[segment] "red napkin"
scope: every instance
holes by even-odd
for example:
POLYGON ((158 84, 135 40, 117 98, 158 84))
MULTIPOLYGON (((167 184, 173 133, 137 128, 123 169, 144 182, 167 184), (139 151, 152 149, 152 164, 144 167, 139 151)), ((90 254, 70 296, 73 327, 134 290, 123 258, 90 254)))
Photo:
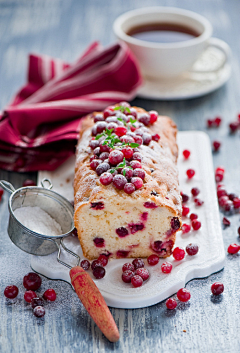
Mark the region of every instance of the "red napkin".
POLYGON ((0 117, 0 168, 13 171, 22 171, 53 170, 65 161, 68 157, 74 153, 76 143, 81 126, 81 117, 93 111, 99 111, 112 104, 133 99, 136 94, 136 90, 141 83, 141 76, 136 62, 128 48, 124 43, 118 43, 103 49, 99 43, 95 42, 87 49, 77 62, 71 65, 60 60, 45 56, 29 55, 28 82, 16 95, 11 103, 4 111, 0 117))

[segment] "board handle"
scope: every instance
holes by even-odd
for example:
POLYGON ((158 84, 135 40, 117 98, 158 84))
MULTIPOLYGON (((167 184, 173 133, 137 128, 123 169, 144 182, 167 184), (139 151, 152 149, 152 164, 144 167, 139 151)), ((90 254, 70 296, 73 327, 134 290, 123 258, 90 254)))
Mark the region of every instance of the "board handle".
POLYGON ((70 269, 70 274, 71 282, 79 298, 91 317, 105 336, 106 336, 109 341, 114 342, 118 341, 120 336, 118 329, 110 311, 104 299, 99 290, 87 272, 84 271, 82 267, 77 266, 70 269))

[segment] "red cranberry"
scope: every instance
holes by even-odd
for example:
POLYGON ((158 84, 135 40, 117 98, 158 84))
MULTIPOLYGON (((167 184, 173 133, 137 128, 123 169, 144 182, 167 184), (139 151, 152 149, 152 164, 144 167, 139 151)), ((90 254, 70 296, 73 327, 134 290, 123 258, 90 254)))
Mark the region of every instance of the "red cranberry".
POLYGON ((145 227, 143 223, 139 223, 135 224, 133 223, 131 224, 132 223, 128 224, 128 225, 130 229, 131 234, 134 234, 139 231, 142 231, 145 227))
POLYGON ((214 120, 213 119, 209 119, 208 118, 207 123, 208 128, 210 128, 214 126, 214 120))
POLYGON ((150 120, 150 124, 152 124, 156 122, 158 118, 158 115, 157 111, 151 110, 153 111, 149 111, 150 120))
POLYGON ((116 232, 119 237, 124 237, 128 235, 129 234, 128 230, 124 227, 120 227, 116 229, 116 232))
POLYGON ((97 134, 101 134, 107 127, 107 123, 105 121, 101 121, 99 122, 98 122, 95 124, 96 128, 97 134))
POLYGON ((215 173, 215 181, 217 182, 221 182, 223 180, 224 176, 224 172, 219 171, 215 173))
POLYGON ((184 249, 180 247, 176 247, 173 251, 172 256, 173 254, 174 259, 178 261, 182 260, 185 256, 185 251, 184 249))
POLYGON ((32 299, 31 304, 31 305, 33 309, 37 306, 44 306, 44 303, 42 298, 36 297, 32 299))
POLYGON ((43 297, 46 300, 52 301, 55 301, 57 296, 56 297, 56 293, 54 289, 48 289, 44 292, 43 297))
POLYGON ((93 150, 98 147, 99 147, 99 140, 91 140, 89 144, 89 145, 91 148, 93 150))
POLYGON ((98 266, 93 269, 93 274, 96 279, 102 279, 105 275, 105 270, 102 266, 98 266))
POLYGON ((112 184, 110 183, 113 181, 113 177, 111 173, 107 172, 106 172, 102 174, 101 175, 99 179, 101 183, 101 184, 106 185, 112 184))
POLYGON ((97 260, 101 262, 102 266, 105 267, 108 263, 108 257, 106 255, 102 254, 98 257, 98 259, 97 260))
POLYGON ((131 263, 125 263, 122 267, 122 271, 125 272, 123 271, 129 270, 133 272, 135 271, 135 268, 133 264, 131 263))
POLYGON ((105 161, 107 158, 108 160, 109 154, 108 152, 107 152, 102 152, 99 157, 100 160, 105 161))
POLYGON ((143 268, 144 266, 144 261, 142 259, 138 258, 137 258, 132 261, 133 266, 134 264, 135 270, 139 268, 143 268))
POLYGON ((192 222, 193 220, 198 218, 198 215, 193 213, 192 214, 191 213, 189 217, 192 222))
MULTIPOLYGON (((120 137, 120 141, 126 144, 130 144, 135 142, 134 141, 133 137, 132 137, 128 135, 125 135, 120 137)), ((130 157, 125 157, 128 158, 132 158, 130 157)))
POLYGON ((105 143, 105 140, 104 140, 100 142, 99 147, 100 147, 100 151, 101 153, 106 152, 110 153, 108 152, 110 152, 110 148, 107 144, 103 144, 105 143))
POLYGON ((166 261, 167 262, 163 262, 161 266, 161 268, 162 272, 166 274, 171 273, 172 269, 172 264, 166 261))
POLYGON ((131 180, 131 182, 135 187, 136 189, 140 189, 143 185, 143 180, 141 178, 137 177, 133 177, 131 180))
POLYGON ((228 212, 232 210, 233 208, 233 202, 230 200, 229 200, 225 202, 223 206, 223 210, 226 212, 228 212))
POLYGON ((189 196, 181 192, 182 200, 183 203, 185 203, 189 200, 189 196))
POLYGON ((226 226, 230 226, 231 222, 225 217, 223 217, 223 225, 226 226))
POLYGON ((138 287, 142 286, 143 281, 142 277, 138 276, 140 275, 135 275, 131 278, 131 282, 134 287, 138 287))
POLYGON ((182 216, 187 216, 188 212, 189 213, 190 210, 191 209, 185 206, 182 206, 182 216))
POLYGON ((191 152, 188 150, 184 150, 183 153, 184 158, 187 159, 190 157, 191 152))
POLYGON ((97 128, 95 124, 92 128, 91 132, 92 136, 96 136, 97 134, 97 128))
POLYGON ((31 302, 33 298, 37 298, 38 297, 36 293, 34 291, 28 290, 30 291, 26 291, 24 294, 24 298, 26 302, 31 303, 31 302))
POLYGON ((135 170, 134 168, 133 175, 134 177, 138 177, 142 179, 143 181, 145 177, 145 172, 144 170, 140 168, 136 168, 135 170))
MULTIPOLYGON (((107 126, 107 129, 113 131, 114 131, 117 126, 118 128, 118 124, 115 122, 109 122, 107 126)), ((111 118, 106 118, 109 119, 111 118)))
POLYGON ((136 189, 134 185, 131 183, 126 183, 124 186, 124 192, 128 194, 132 194, 136 189))
POLYGON ((149 201, 147 202, 145 202, 144 205, 145 208, 154 209, 159 207, 153 202, 149 201))
POLYGON ((217 191, 217 197, 219 198, 223 196, 226 196, 227 194, 226 190, 222 188, 219 188, 217 191))
POLYGON ((102 238, 97 237, 93 239, 93 243, 94 241, 95 246, 100 248, 105 246, 105 242, 103 238, 102 238))
POLYGON ((224 285, 223 284, 219 282, 216 282, 212 284, 211 289, 213 295, 221 295, 219 294, 223 293, 224 289, 224 285))
POLYGON ((97 259, 98 260, 93 260, 93 262, 91 264, 91 269, 94 270, 95 268, 100 266, 101 267, 102 267, 102 263, 97 259))
POLYGON ((41 278, 38 274, 31 272, 24 276, 23 281, 23 286, 28 290, 36 290, 40 288, 42 282, 41 278))
POLYGON ((154 265, 158 264, 159 260, 159 257, 157 255, 153 254, 151 255, 147 258, 148 265, 149 264, 151 266, 156 266, 154 265))
POLYGON ((128 115, 132 115, 135 120, 137 117, 137 112, 135 108, 130 107, 130 109, 129 107, 130 112, 126 111, 127 116, 128 115))
POLYGON ((23 182, 22 186, 25 187, 32 186, 36 186, 36 184, 33 180, 27 179, 23 182))
POLYGON ((237 130, 239 126, 239 122, 233 122, 229 124, 230 133, 235 133, 237 130))
POLYGON ((134 160, 130 162, 130 165, 133 169, 142 168, 142 166, 140 162, 136 160, 134 160))
POLYGON ((140 276, 143 280, 144 281, 148 279, 149 277, 149 271, 145 268, 138 268, 135 273, 135 274, 140 276))
POLYGON ((129 146, 124 147, 122 150, 121 150, 125 158, 129 159, 132 158, 133 154, 133 149, 129 146))
POLYGON ((240 246, 238 244, 234 243, 233 243, 229 245, 228 249, 228 253, 230 254, 234 254, 238 253, 239 249, 240 251, 240 246))
POLYGON ((89 261, 85 259, 86 260, 82 260, 80 264, 80 265, 86 272, 88 270, 90 266, 90 262, 89 261))
POLYGON ((222 119, 220 117, 216 117, 214 120, 214 125, 215 123, 216 127, 219 127, 221 123, 222 119))
POLYGON ((172 310, 176 308, 177 307, 177 303, 175 299, 171 298, 169 298, 168 300, 167 298, 166 305, 167 309, 172 310))
POLYGON ((229 194, 228 195, 229 199, 232 201, 237 198, 238 198, 238 195, 234 194, 236 193, 231 193, 229 194))
POLYGON ((140 163, 142 160, 142 155, 138 152, 134 152, 136 153, 133 153, 132 159, 135 160, 139 161, 140 163))
POLYGON ((123 126, 119 126, 117 127, 116 127, 114 131, 116 135, 120 137, 126 134, 127 132, 127 128, 123 126))
POLYGON ((188 169, 186 172, 187 176, 189 179, 193 178, 194 174, 195 176, 195 171, 192 169, 188 169))
POLYGON ((145 145, 149 145, 150 141, 151 143, 152 137, 149 133, 144 133, 142 137, 143 141, 144 146, 145 145))
POLYGON ((183 234, 186 233, 190 232, 191 228, 191 225, 186 224, 182 224, 182 232, 183 234))
POLYGON ((171 220, 171 228, 174 230, 178 230, 180 227, 180 222, 178 218, 179 217, 173 217, 171 220))
POLYGON ((177 293, 177 296, 180 301, 185 302, 189 301, 189 300, 191 297, 190 291, 185 288, 180 289, 177 293))
POLYGON ((141 136, 137 135, 134 137, 134 142, 140 145, 144 144, 143 143, 143 140, 141 136))
POLYGON ((127 182, 127 180, 123 175, 119 174, 113 177, 113 184, 118 190, 122 190, 124 187, 124 186, 127 182))
POLYGON ((127 179, 131 179, 133 176, 133 170, 129 168, 123 168, 121 172, 121 174, 127 178, 127 179))
POLYGON ((97 159, 93 159, 90 164, 91 169, 96 170, 96 168, 103 162, 101 160, 97 159))
MULTIPOLYGON (((104 203, 102 202, 93 202, 92 204, 91 202, 91 207, 89 208, 96 210, 100 210, 104 209, 104 203)), ((101 238, 94 238, 97 239, 103 239, 101 238)))
POLYGON ((103 113, 105 119, 109 117, 110 116, 112 116, 116 113, 111 109, 106 108, 103 113))
POLYGON ((195 187, 191 189, 191 192, 194 197, 198 195, 200 192, 200 190, 196 187, 195 187))
POLYGON ((229 200, 228 196, 224 195, 226 196, 221 196, 218 200, 220 206, 223 207, 224 207, 224 206, 229 200))
POLYGON ((99 176, 110 169, 110 165, 108 163, 104 162, 102 163, 101 164, 97 166, 96 171, 97 175, 99 176))
POLYGON ((4 291, 5 298, 6 296, 9 299, 13 299, 17 297, 19 291, 17 286, 13 285, 9 285, 11 286, 7 286, 4 291))
POLYGON ((239 209, 240 207, 240 198, 234 198, 232 202, 233 202, 233 205, 234 209, 239 209))
POLYGON ((192 227, 195 231, 199 229, 200 229, 201 225, 201 222, 196 219, 195 218, 192 222, 192 227))
POLYGON ((186 251, 188 255, 192 256, 197 254, 199 249, 197 244, 196 244, 191 243, 186 246, 186 251))
POLYGON ((194 201, 194 202, 196 206, 200 206, 203 205, 204 201, 200 200, 199 198, 195 198, 194 201))
POLYGON ((100 121, 104 121, 104 118, 102 113, 98 113, 100 114, 96 114, 93 118, 94 118, 94 123, 96 123, 100 121))
POLYGON ((153 135, 152 136, 152 140, 158 142, 160 139, 160 135, 159 134, 155 134, 153 135))
POLYGON ((45 314, 45 310, 43 306, 36 306, 33 310, 33 314, 37 317, 43 317, 45 314))
POLYGON ((139 117, 138 121, 142 123, 146 126, 148 126, 150 123, 150 118, 149 114, 145 113, 144 113, 139 117))
POLYGON ((117 150, 112 150, 114 151, 110 152, 109 156, 109 160, 112 165, 116 165, 122 162, 124 158, 124 154, 121 151, 117 150))
POLYGON ((213 141, 213 148, 215 152, 216 150, 216 152, 220 149, 221 145, 222 144, 218 141, 213 141))
POLYGON ((123 282, 127 283, 131 283, 131 279, 134 275, 134 272, 130 270, 125 270, 122 274, 122 278, 123 282))

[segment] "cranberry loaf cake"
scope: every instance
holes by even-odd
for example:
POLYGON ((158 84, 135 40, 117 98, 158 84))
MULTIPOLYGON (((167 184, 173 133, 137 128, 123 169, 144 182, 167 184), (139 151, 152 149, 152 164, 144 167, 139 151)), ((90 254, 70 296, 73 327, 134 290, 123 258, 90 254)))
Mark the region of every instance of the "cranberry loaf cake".
POLYGON ((158 254, 160 258, 170 256, 175 240, 176 232, 181 228, 181 198, 179 190, 177 165, 178 149, 176 141, 177 127, 169 117, 160 116, 154 111, 147 112, 141 108, 131 107, 128 103, 124 102, 118 105, 109 107, 102 112, 95 112, 84 119, 76 151, 76 158, 74 188, 74 203, 75 211, 74 220, 84 256, 91 260, 97 258, 101 253, 113 258, 134 257, 147 257, 152 254, 158 254))

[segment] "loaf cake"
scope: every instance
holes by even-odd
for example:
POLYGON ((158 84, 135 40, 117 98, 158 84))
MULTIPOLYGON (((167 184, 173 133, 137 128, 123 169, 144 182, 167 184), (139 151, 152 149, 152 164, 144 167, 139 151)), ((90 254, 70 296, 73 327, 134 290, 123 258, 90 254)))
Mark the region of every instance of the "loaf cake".
POLYGON ((181 196, 179 191, 177 166, 178 148, 176 141, 177 128, 174 122, 168 117, 160 116, 154 111, 147 112, 141 108, 131 107, 125 101, 115 106, 110 106, 102 112, 96 112, 89 115, 84 119, 76 151, 76 158, 74 188, 74 220, 84 256, 91 260, 97 258, 101 253, 113 258, 146 257, 152 254, 157 254, 161 257, 166 257, 171 255, 177 231, 181 229, 181 196))

